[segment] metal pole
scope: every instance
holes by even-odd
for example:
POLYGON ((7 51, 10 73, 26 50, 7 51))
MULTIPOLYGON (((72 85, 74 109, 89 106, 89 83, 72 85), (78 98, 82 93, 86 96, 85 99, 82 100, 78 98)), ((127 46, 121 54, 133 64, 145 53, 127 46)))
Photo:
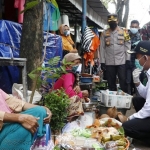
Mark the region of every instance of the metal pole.
MULTIPOLYGON (((86 20, 87 6, 87 0, 82 0, 82 36, 84 32, 84 28, 85 29, 87 23, 86 20)), ((85 65, 83 57, 82 60, 82 74, 85 70, 85 65)))
POLYGON ((86 26, 86 20, 87 6, 87 0, 82 0, 82 35, 84 32, 84 30, 86 26))

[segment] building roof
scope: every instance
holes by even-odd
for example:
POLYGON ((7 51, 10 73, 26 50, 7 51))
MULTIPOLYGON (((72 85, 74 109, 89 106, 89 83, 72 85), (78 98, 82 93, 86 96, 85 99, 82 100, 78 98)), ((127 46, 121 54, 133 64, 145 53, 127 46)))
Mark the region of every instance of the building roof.
MULTIPOLYGON (((105 7, 101 2, 100 0, 87 0, 87 25, 90 26, 94 26, 99 28, 100 29, 104 29, 107 24, 107 16, 109 13, 107 9, 105 7)), ((76 21, 78 24, 82 24, 82 0, 57 0, 57 1, 61 14, 65 14, 69 16, 69 20, 70 24, 74 24, 76 21)))

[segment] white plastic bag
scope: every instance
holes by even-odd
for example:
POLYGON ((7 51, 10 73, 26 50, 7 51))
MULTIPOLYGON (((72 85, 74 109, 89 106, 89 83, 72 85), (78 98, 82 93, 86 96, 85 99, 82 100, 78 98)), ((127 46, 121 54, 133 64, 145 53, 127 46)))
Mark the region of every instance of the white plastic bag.
MULTIPOLYGON (((12 89, 12 95, 15 96, 20 99, 26 101, 24 97, 23 96, 23 85, 21 84, 14 83, 12 89)), ((34 104, 40 101, 42 96, 41 95, 38 91, 35 91, 32 103, 34 104)), ((31 98, 32 91, 29 91, 28 89, 27 93, 28 97, 27 95, 27 102, 31 101, 30 100, 30 96, 31 98)))
POLYGON ((83 128, 82 125, 79 120, 74 120, 76 121, 69 122, 63 127, 62 132, 63 133, 69 133, 75 129, 82 129, 83 128))

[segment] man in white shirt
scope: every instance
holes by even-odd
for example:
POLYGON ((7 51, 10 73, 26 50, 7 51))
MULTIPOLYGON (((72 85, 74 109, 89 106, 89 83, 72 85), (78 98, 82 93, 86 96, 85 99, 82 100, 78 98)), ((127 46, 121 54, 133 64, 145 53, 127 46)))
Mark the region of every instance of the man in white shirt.
POLYGON ((138 91, 141 97, 134 97, 133 100, 133 104, 136 111, 137 112, 130 116, 129 117, 127 122, 123 123, 123 127, 126 135, 133 138, 138 139, 147 143, 150 144, 150 41, 141 41, 137 46, 135 49, 135 51, 128 51, 128 53, 136 53, 136 57, 135 62, 136 69, 133 72, 133 80, 138 91), (142 70, 146 72, 148 79, 146 86, 145 86, 140 82, 139 77, 141 73, 142 70))

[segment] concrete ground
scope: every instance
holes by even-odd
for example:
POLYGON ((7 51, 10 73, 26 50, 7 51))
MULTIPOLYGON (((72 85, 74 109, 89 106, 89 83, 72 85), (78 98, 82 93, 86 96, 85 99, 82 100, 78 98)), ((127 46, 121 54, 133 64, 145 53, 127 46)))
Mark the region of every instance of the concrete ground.
MULTIPOLYGON (((133 141, 131 145, 130 146, 129 150, 146 150, 150 150, 150 147, 148 147, 141 142, 137 140, 133 139, 133 141), (135 148, 136 149, 134 149, 134 148, 135 148)), ((129 116, 135 112, 134 108, 132 106, 131 109, 127 111, 126 115, 129 116)))

